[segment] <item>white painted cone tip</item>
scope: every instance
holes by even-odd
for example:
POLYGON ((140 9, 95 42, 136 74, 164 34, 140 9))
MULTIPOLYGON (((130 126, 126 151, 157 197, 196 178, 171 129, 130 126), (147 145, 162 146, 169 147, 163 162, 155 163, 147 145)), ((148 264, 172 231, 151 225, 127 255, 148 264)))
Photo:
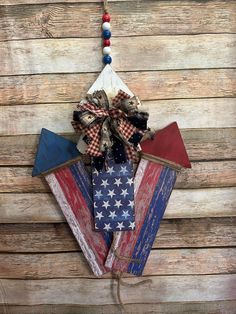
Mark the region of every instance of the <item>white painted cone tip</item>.
POLYGON ((107 64, 103 69, 97 79, 94 83, 90 88, 88 92, 88 94, 92 94, 94 91, 99 90, 104 90, 108 95, 109 93, 109 97, 115 97, 119 90, 121 89, 132 97, 134 94, 130 91, 128 87, 121 79, 116 73, 111 66, 111 65, 107 64))

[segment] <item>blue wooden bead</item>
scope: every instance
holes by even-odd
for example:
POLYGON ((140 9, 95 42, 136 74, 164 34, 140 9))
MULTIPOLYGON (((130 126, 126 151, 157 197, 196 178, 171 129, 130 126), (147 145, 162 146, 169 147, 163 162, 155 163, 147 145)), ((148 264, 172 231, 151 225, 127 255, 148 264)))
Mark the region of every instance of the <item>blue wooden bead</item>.
POLYGON ((112 59, 110 55, 104 55, 103 59, 103 63, 106 64, 110 64, 112 61, 112 59))
POLYGON ((102 35, 104 39, 110 39, 111 35, 111 31, 109 30, 103 30, 102 35))

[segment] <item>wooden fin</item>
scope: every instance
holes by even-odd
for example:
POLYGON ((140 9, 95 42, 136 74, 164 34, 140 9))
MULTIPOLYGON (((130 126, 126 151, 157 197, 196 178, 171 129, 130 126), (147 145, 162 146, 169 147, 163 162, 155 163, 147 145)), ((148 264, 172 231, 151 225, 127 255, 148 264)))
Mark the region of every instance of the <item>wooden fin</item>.
POLYGON ((77 159, 81 154, 76 147, 76 143, 62 137, 47 129, 43 128, 40 135, 39 143, 36 155, 34 167, 32 172, 32 176, 37 176, 42 173, 46 173, 56 168, 63 166, 64 164, 68 164, 69 161, 77 159))
POLYGON ((191 168, 191 166, 184 144, 180 131, 176 122, 174 122, 166 127, 156 132, 153 139, 148 139, 141 143, 141 146, 144 159, 145 155, 151 156, 153 161, 157 157, 157 162, 159 162, 158 160, 162 160, 168 163, 173 165, 187 168, 191 168))

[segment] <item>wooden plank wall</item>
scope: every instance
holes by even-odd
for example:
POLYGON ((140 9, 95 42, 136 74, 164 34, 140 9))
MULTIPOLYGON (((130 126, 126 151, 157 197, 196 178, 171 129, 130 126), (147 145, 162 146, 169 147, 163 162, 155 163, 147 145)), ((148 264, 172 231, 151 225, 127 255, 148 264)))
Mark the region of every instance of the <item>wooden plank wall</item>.
MULTIPOLYGON (((150 113, 150 126, 160 128, 175 120, 179 123, 193 167, 190 171, 183 171, 179 177, 145 271, 145 276, 152 279, 150 286, 122 287, 121 295, 128 313, 235 313, 236 303, 236 253, 235 249, 236 197, 236 41, 236 1, 159 1, 155 0, 131 1, 114 0, 109 2, 112 19, 112 43, 113 67, 134 93, 138 95, 150 113)), ((120 313, 115 292, 116 283, 109 274, 99 280, 93 276, 56 203, 42 178, 30 178, 36 146, 41 128, 45 127, 75 140, 70 123, 73 109, 102 69, 101 58, 100 22, 102 12, 100 0, 1 0, 0 13, 0 220, 0 313, 34 314, 41 313, 106 313, 120 313)), ((127 277, 126 282, 135 283, 138 279, 127 277)))

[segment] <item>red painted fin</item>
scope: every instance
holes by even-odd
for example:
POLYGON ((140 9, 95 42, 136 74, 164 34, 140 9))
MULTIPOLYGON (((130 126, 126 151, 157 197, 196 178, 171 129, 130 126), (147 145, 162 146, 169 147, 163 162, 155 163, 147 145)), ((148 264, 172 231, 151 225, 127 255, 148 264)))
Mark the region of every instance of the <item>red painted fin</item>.
POLYGON ((191 168, 191 166, 184 144, 180 131, 176 122, 174 122, 166 127, 156 132, 153 139, 149 139, 140 144, 142 148, 142 152, 171 162, 186 168, 191 168))

